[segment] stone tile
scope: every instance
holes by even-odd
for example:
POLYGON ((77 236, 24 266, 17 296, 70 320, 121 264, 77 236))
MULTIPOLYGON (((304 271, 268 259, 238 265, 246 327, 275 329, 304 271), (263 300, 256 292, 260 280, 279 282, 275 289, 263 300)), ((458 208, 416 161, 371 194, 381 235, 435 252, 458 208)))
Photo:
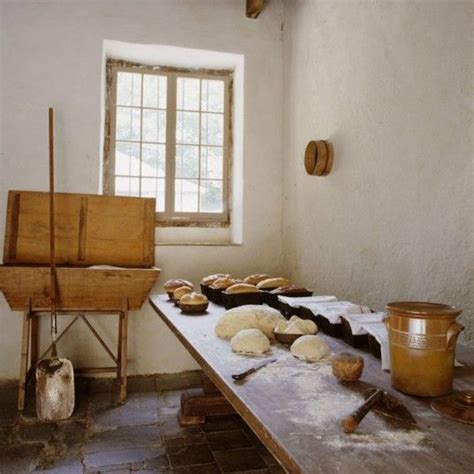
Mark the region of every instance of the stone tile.
POLYGON ((183 430, 180 425, 176 415, 164 415, 159 417, 158 425, 161 432, 161 435, 163 439, 179 438, 183 438, 183 430))
POLYGON ((65 450, 70 453, 80 451, 80 450, 86 439, 87 432, 87 428, 86 424, 82 422, 73 421, 69 422, 61 423, 58 428, 58 434, 59 438, 62 442, 65 450))
POLYGON ((180 407, 180 403, 181 395, 182 391, 167 391, 161 393, 161 406, 159 407, 158 414, 161 415, 172 415, 176 416, 178 412, 180 407))
POLYGON ((128 376, 127 385, 127 389, 129 394, 134 393, 157 392, 156 383, 156 375, 143 376, 139 375, 140 376, 128 376))
POLYGON ((95 423, 99 429, 108 429, 129 426, 143 425, 156 423, 158 420, 157 412, 160 405, 160 397, 155 393, 133 394, 129 395, 127 403, 111 408, 106 408, 97 412, 93 415, 95 423))
POLYGON ((266 468, 266 464, 254 448, 243 448, 241 449, 237 449, 214 451, 213 454, 220 468, 224 472, 228 472, 243 471, 266 468))
POLYGON ((17 417, 17 398, 18 394, 17 387, 5 387, 0 390, 0 424, 5 424, 13 422, 17 417))
POLYGON ((211 463, 209 464, 204 464, 192 466, 188 466, 188 469, 190 473, 195 474, 220 474, 221 472, 217 464, 215 463, 211 463))
POLYGON ((219 431, 227 431, 235 429, 241 429, 244 424, 243 420, 237 415, 230 415, 226 416, 219 416, 207 417, 206 422, 203 426, 203 430, 206 432, 219 431))
POLYGON ((238 430, 224 431, 218 431, 206 433, 206 437, 211 449, 216 450, 242 448, 251 446, 250 442, 242 430, 238 430))
POLYGON ((168 457, 165 453, 160 455, 155 457, 156 458, 147 459, 144 463, 144 469, 158 470, 165 470, 169 468, 170 466, 168 457))
POLYGON ((145 462, 163 454, 164 454, 164 449, 160 447, 142 447, 138 448, 134 448, 116 449, 86 454, 84 457, 84 464, 88 469, 97 468, 102 471, 106 467, 111 467, 116 466, 122 467, 122 465, 128 464, 145 462))
POLYGON ((57 425, 53 423, 42 422, 37 420, 36 423, 20 424, 18 426, 18 434, 21 439, 26 442, 46 442, 54 436, 57 431, 57 425))
POLYGON ((49 474, 83 474, 83 467, 81 459, 78 455, 68 455, 64 457, 57 460, 51 468, 44 470, 39 470, 34 472, 49 474))
POLYGON ((91 453, 116 449, 121 448, 134 448, 156 446, 161 446, 162 442, 159 428, 155 425, 146 425, 144 426, 136 426, 120 428, 97 433, 92 436, 87 442, 85 449, 85 453, 91 453))
POLYGON ((37 464, 36 468, 39 470, 51 469, 60 458, 64 456, 64 452, 62 444, 58 438, 54 437, 47 442, 43 444, 38 456, 37 460, 37 464))
POLYGON ((186 466, 196 464, 205 464, 214 462, 214 459, 210 450, 207 444, 194 444, 194 445, 166 448, 166 451, 169 457, 172 468, 186 466))
POLYGON ((5 474, 22 473, 27 473, 33 471, 36 465, 36 460, 42 445, 27 444, 29 445, 21 445, 11 446, 0 451, 0 472, 5 474))

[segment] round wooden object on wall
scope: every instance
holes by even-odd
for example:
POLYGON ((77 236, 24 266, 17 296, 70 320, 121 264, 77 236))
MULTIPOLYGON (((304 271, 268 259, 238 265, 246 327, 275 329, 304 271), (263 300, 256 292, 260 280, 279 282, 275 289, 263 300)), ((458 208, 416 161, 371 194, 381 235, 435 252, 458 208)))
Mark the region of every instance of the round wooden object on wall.
POLYGON ((324 176, 328 175, 331 171, 334 159, 334 150, 332 144, 323 140, 316 141, 310 141, 307 146, 305 152, 305 166, 307 173, 311 175, 324 176))

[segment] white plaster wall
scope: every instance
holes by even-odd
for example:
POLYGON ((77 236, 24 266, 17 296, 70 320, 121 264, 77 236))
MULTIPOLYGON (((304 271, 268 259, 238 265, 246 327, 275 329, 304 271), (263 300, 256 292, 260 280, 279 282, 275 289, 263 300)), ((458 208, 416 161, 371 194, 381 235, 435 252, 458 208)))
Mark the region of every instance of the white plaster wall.
POLYGON ((417 299, 451 303, 464 309, 465 338, 474 341, 473 256, 472 37, 473 3, 469 1, 324 1, 308 0, 285 2, 284 51, 284 230, 285 266, 293 271, 290 276, 324 294, 332 294, 382 309, 388 301, 417 299), (305 174, 303 156, 306 143, 312 139, 330 139, 334 144, 336 156, 334 169, 327 178, 311 177, 305 174))
MULTIPOLYGON (((243 54, 245 58, 243 148, 244 154, 243 246, 179 246, 157 247, 156 262, 161 269, 160 283, 171 277, 184 277, 197 283, 203 275, 217 271, 228 271, 238 276, 257 271, 280 274, 282 261, 281 212, 282 47, 281 41, 282 3, 278 0, 273 0, 258 21, 246 19, 243 0, 41 0, 5 0, 1 27, 1 42, 3 78, 1 90, 4 140, 2 146, 5 159, 4 177, 8 189, 47 190, 47 106, 54 106, 56 113, 57 191, 96 193, 99 186, 99 157, 100 153, 102 48, 104 39, 145 44, 160 44, 243 54)), ((143 310, 132 314, 130 325, 130 373, 172 372, 195 368, 195 362, 146 304, 143 310)), ((0 300, 0 378, 15 378, 19 371, 20 314, 10 312, 2 296, 0 300)), ((65 338, 61 353, 71 357, 76 365, 107 363, 107 357, 82 327, 65 338)), ((97 324, 108 342, 113 341, 116 333, 111 321, 104 319, 97 324)), ((1 223, 3 227, 6 194, 3 188, 0 197, 1 223)), ((42 340, 48 341, 45 327, 42 340)))

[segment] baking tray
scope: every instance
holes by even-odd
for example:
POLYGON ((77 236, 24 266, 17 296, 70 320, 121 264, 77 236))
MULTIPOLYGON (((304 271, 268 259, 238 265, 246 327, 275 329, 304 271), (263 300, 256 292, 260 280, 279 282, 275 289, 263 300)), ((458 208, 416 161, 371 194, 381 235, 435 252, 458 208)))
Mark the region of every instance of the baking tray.
POLYGON ((236 307, 246 305, 256 305, 263 304, 264 300, 264 293, 260 291, 258 292, 249 293, 227 294, 225 291, 221 293, 221 297, 224 305, 226 309, 230 309, 236 307))
POLYGON ((312 296, 314 292, 307 290, 306 291, 302 291, 297 293, 285 294, 284 293, 280 294, 273 294, 269 292, 265 292, 265 303, 274 308, 280 310, 280 302, 278 298, 278 296, 292 297, 301 297, 312 296))
POLYGON ((343 317, 341 319, 342 328, 341 326, 342 332, 342 336, 345 342, 355 348, 362 349, 368 349, 368 334, 358 335, 354 335, 352 332, 351 327, 348 321, 343 317))
POLYGON ((338 338, 342 338, 342 323, 332 324, 326 319, 322 316, 318 315, 314 315, 309 309, 304 307, 300 307, 299 316, 303 319, 309 319, 315 322, 319 330, 332 337, 338 338))

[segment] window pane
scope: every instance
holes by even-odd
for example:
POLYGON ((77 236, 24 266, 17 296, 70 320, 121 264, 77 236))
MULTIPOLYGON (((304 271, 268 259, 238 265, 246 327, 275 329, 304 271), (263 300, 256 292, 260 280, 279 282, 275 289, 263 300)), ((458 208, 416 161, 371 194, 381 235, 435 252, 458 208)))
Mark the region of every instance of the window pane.
POLYGON ((141 106, 141 74, 132 73, 118 72, 117 75, 117 105, 137 106, 141 106))
POLYGON ((176 121, 176 142, 184 144, 199 144, 199 112, 177 112, 176 121))
POLYGON ((143 107, 162 108, 166 108, 166 90, 167 84, 165 76, 162 76, 146 74, 143 77, 143 107))
POLYGON ((201 143, 204 145, 216 145, 223 146, 223 114, 211 114, 203 113, 201 116, 201 143))
POLYGON ((201 110, 211 112, 224 112, 224 81, 218 80, 203 80, 202 83, 201 110))
POLYGON ((190 78, 177 78, 177 110, 199 110, 200 88, 200 79, 190 78))
POLYGON ((200 183, 200 211, 203 212, 219 213, 223 212, 222 200, 223 192, 223 182, 216 180, 202 180, 200 183))
POLYGON ((142 144, 142 176, 155 177, 165 177, 165 166, 166 161, 165 156, 165 145, 157 144, 142 144))
POLYGON ((140 140, 140 109, 136 108, 131 108, 117 107, 116 128, 116 139, 121 140, 140 140))
POLYGON ((141 196, 143 197, 156 198, 156 212, 163 212, 165 208, 165 188, 164 179, 146 178, 142 178, 141 183, 141 196))
POLYGON ((138 176, 139 174, 140 166, 139 143, 120 142, 116 141, 115 162, 115 175, 138 176))
POLYGON ((175 173, 177 178, 198 178, 199 158, 199 147, 195 146, 187 146, 177 145, 176 150, 176 169, 175 173))
POLYGON ((157 110, 143 109, 143 120, 142 141, 157 142, 164 143, 166 140, 166 111, 157 110))
POLYGON ((138 196, 139 192, 139 178, 133 178, 115 177, 115 195, 128 196, 138 196))
POLYGON ((175 179, 175 212, 198 212, 198 205, 199 185, 197 180, 175 179))
POLYGON ((223 148, 219 147, 201 147, 201 178, 210 178, 223 179, 223 148))

